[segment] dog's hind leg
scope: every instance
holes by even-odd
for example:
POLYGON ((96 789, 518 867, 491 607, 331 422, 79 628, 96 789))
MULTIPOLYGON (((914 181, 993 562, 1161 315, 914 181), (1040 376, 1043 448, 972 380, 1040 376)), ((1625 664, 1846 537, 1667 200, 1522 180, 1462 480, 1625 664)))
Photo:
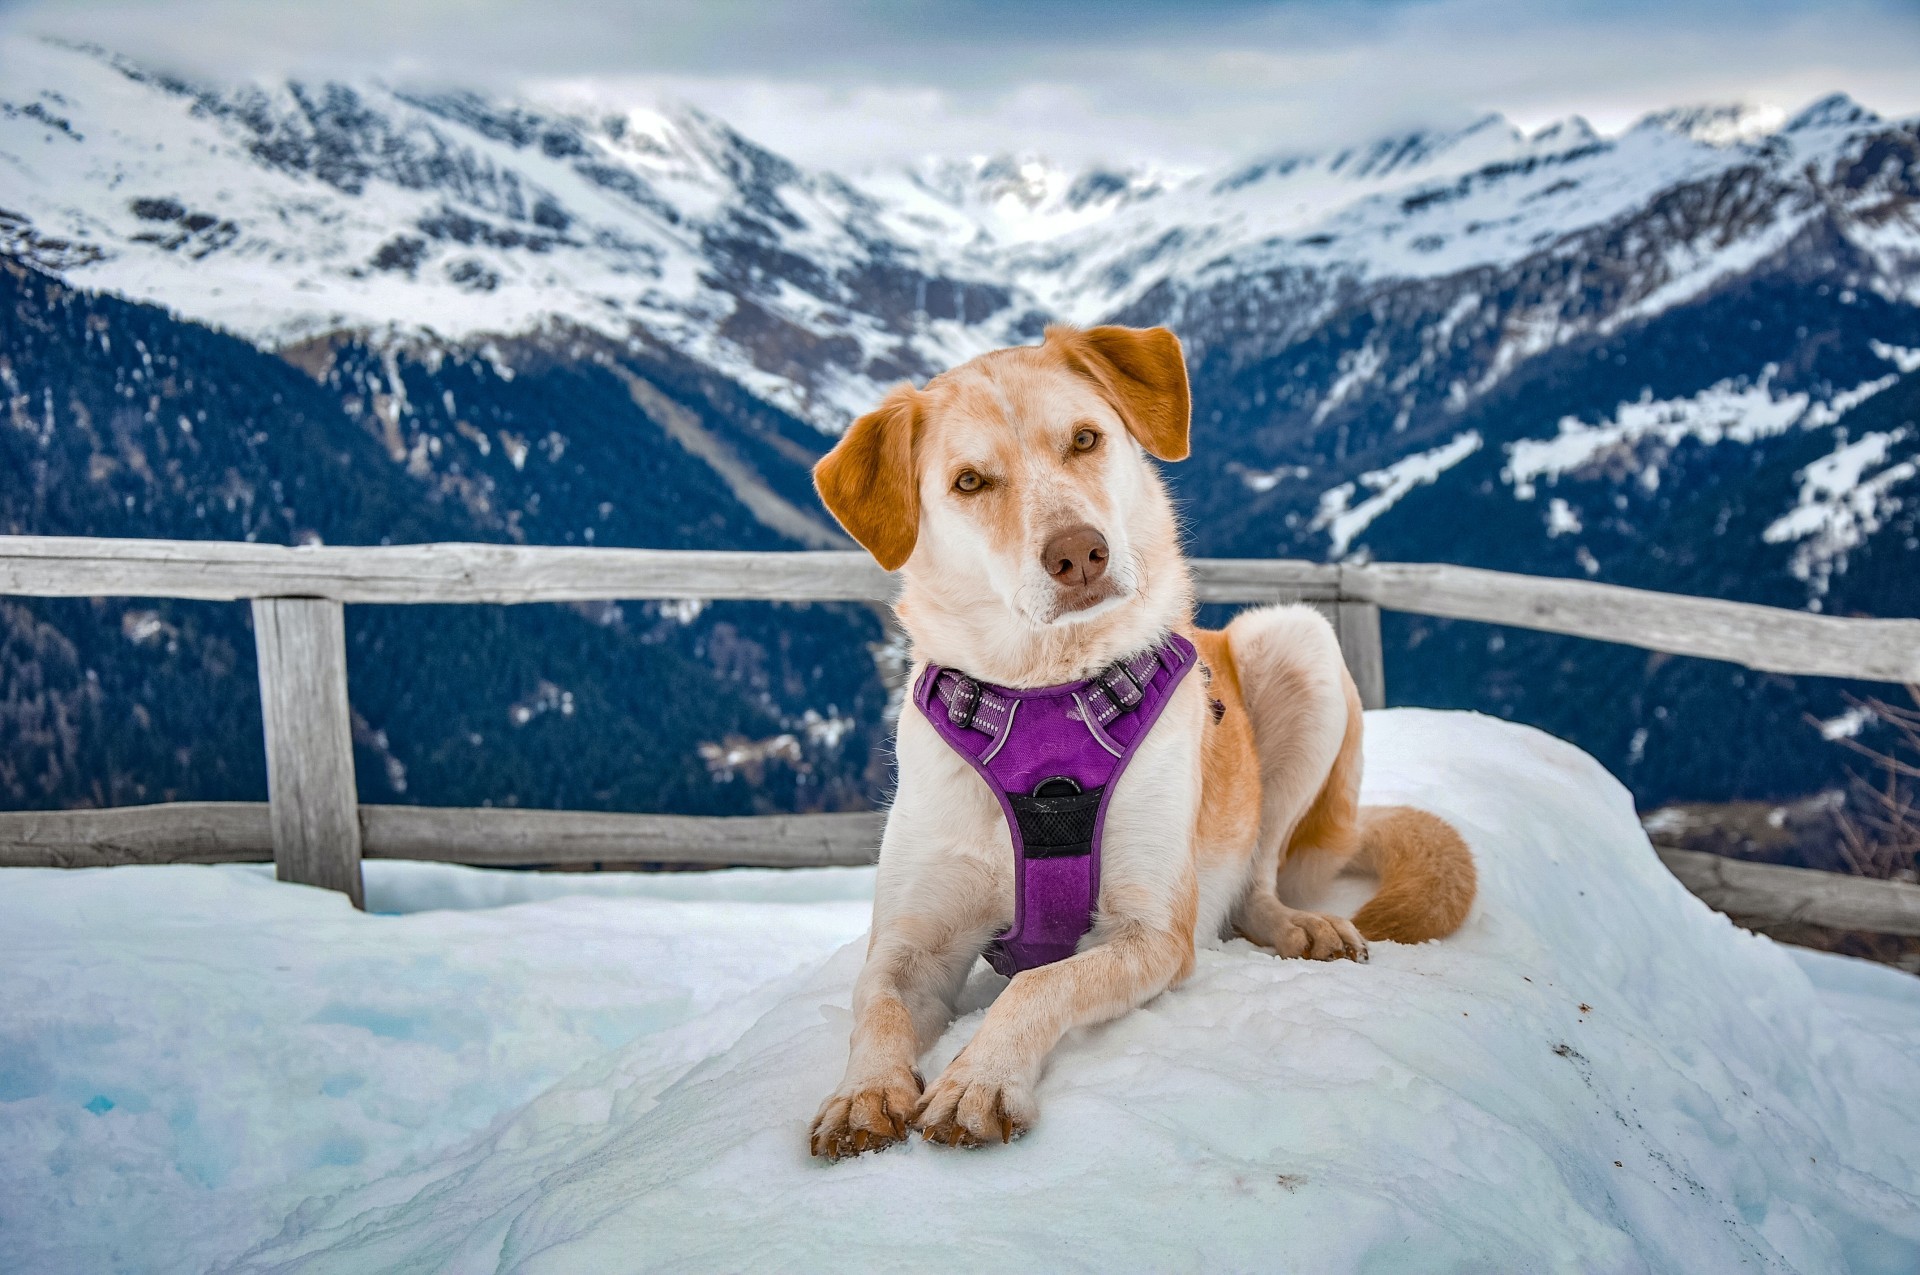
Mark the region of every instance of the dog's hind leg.
POLYGON ((1299 605, 1256 609, 1237 616, 1226 631, 1253 732, 1263 788, 1260 828, 1249 887, 1233 919, 1234 928, 1250 940, 1285 956, 1366 959, 1366 945, 1356 927, 1344 918, 1295 906, 1311 900, 1360 850, 1358 794, 1361 770, 1361 704, 1330 625, 1316 610, 1299 605))

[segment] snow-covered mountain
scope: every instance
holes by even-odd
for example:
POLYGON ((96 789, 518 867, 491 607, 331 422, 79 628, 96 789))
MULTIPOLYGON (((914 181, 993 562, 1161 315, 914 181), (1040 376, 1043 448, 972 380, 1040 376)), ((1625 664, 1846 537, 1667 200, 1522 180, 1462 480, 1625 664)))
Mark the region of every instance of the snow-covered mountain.
MULTIPOLYGON (((667 344, 715 367, 762 397, 833 432, 889 379, 928 372, 1057 317, 1088 323, 1132 311, 1175 322, 1201 351, 1223 345, 1258 359, 1321 321, 1356 287, 1508 268, 1541 256, 1595 260, 1591 235, 1615 238, 1664 193, 1724 185, 1714 207, 1632 236, 1637 258, 1596 307, 1570 294, 1507 317, 1488 373, 1448 394, 1478 394, 1529 354, 1667 310, 1752 267, 1822 213, 1847 213, 1851 241, 1875 266, 1869 285, 1914 301, 1920 232, 1881 205, 1902 193, 1899 173, 1871 165, 1870 140, 1905 133, 1843 98, 1826 99, 1786 121, 1743 107, 1663 111, 1611 141, 1577 118, 1526 135, 1496 115, 1451 132, 1417 132, 1317 154, 1283 154, 1220 173, 1058 168, 1033 155, 949 160, 846 178, 797 167, 690 107, 633 108, 587 116, 467 94, 364 85, 284 83, 213 87, 156 75, 103 52, 10 39, 4 52, 15 88, 0 112, 7 247, 80 285, 157 303, 275 349, 345 330, 465 343, 568 326, 667 344), (1211 326, 1221 287, 1238 295, 1250 280, 1287 281, 1280 316, 1211 326)), ((1331 385, 1299 390, 1344 400, 1365 381, 1348 370, 1331 385)), ((1491 302, 1455 313, 1439 339, 1496 311, 1491 302)))
POLYGON ((458 93, 421 94, 384 86, 287 83, 212 88, 161 76, 97 51, 7 40, 10 98, 0 110, 6 247, 79 285, 157 303, 275 349, 346 330, 461 344, 568 328, 666 344, 705 362, 772 403, 834 429, 869 401, 875 381, 928 372, 999 338, 983 326, 1010 306, 1007 288, 931 273, 925 256, 882 226, 874 199, 832 175, 806 172, 691 108, 637 109, 586 118, 458 93))
MULTIPOLYGON (((1173 473, 1201 552, 1451 560, 1844 611, 1920 614, 1920 121, 1887 121, 1842 96, 1790 113, 1713 105, 1660 112, 1609 138, 1575 118, 1527 134, 1499 117, 1198 173, 1140 165, 1070 170, 1019 152, 840 175, 806 169, 681 106, 594 109, 371 84, 189 85, 95 50, 8 41, 0 114, 0 246, 71 288, 146 302, 235 335, 304 369, 415 488, 502 537, 637 543, 836 543, 806 484, 806 464, 886 386, 1000 344, 1034 339, 1048 320, 1169 322, 1187 342, 1196 396, 1196 458, 1173 473), (679 497, 673 506, 632 500, 644 467, 673 456, 679 497)), ((1561 641, 1407 620, 1389 628, 1394 695, 1493 708, 1549 725, 1599 753, 1645 795, 1787 790, 1833 771, 1808 761, 1802 714, 1835 712, 1836 690, 1585 647, 1575 667, 1561 641), (1733 731, 1785 741, 1728 779, 1726 748, 1701 742, 1733 731), (1638 690, 1600 703, 1589 686, 1611 677, 1638 690)), ((7 375, 17 423, 47 394, 14 360, 7 375)), ((7 511, 22 530, 85 530, 29 512, 7 511)))

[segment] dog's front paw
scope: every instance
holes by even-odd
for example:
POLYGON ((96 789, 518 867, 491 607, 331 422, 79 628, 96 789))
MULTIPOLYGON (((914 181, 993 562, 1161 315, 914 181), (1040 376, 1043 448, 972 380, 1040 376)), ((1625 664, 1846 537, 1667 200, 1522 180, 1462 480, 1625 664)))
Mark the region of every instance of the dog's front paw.
POLYGON ((812 1155, 834 1160, 884 1148, 904 1139, 919 1104, 923 1084, 916 1072, 905 1071, 883 1080, 844 1085, 823 1103, 810 1129, 810 1147, 812 1155))
POLYGON ((1368 945, 1348 919, 1334 915, 1295 910, 1289 918, 1275 949, 1283 956, 1322 960, 1350 959, 1360 963, 1368 960, 1368 945))
POLYGON ((914 1123, 927 1140, 954 1146, 973 1147, 995 1141, 1007 1143, 1025 1133, 1037 1115, 1028 1084, 1022 1079, 999 1073, 997 1069, 973 1065, 964 1049, 925 1093, 914 1123))

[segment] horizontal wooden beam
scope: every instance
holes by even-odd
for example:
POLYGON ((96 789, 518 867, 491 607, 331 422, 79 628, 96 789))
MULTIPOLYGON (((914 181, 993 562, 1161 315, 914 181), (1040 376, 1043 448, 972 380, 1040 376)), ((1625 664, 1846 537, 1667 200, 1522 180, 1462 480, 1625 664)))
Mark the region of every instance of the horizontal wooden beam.
MULTIPOLYGON (((0 536, 0 594, 50 597, 133 596, 226 601, 266 597, 316 597, 351 603, 514 603, 687 598, 784 601, 891 601, 896 581, 864 553, 823 551, 778 553, 441 543, 386 546, 287 546, 239 542, 0 536)), ((1297 560, 1227 560, 1195 561, 1196 592, 1205 602, 1253 602, 1336 597, 1341 568, 1297 560)))
POLYGON ((1748 862, 1702 852, 1655 847, 1661 859, 1687 889, 1715 909, 1735 918, 1762 923, 1808 923, 1837 929, 1920 936, 1920 885, 1794 867, 1748 862))
POLYGON ((1344 594, 1392 610, 1514 626, 1619 643, 1668 653, 1729 661, 1762 671, 1920 684, 1920 620, 1841 618, 1765 606, 1628 588, 1586 581, 1531 576, 1438 564, 1374 564, 1343 567, 1344 594))
MULTIPOLYGON (((352 547, 50 537, 0 537, 0 592, 36 596, 156 596, 219 600, 265 597, 317 597, 357 603, 511 603, 663 598, 887 601, 895 581, 863 554, 836 552, 767 553, 454 544, 352 547)), ((1290 560, 1199 560, 1192 563, 1197 595, 1202 602, 1361 601, 1394 610, 1529 628, 1738 663, 1765 671, 1920 683, 1920 620, 1846 618, 1565 579, 1535 577, 1439 564, 1333 565, 1290 560)))
POLYGON ((648 862, 726 866, 806 867, 867 865, 877 859, 884 815, 872 813, 713 817, 538 810, 511 808, 444 808, 388 805, 360 807, 367 857, 429 860, 482 866, 559 865, 648 862))
POLYGON ((1341 569, 1338 565, 1287 559, 1190 559, 1196 600, 1203 603, 1256 603, 1306 601, 1335 601, 1341 597, 1341 569))
MULTIPOLYGON (((455 808, 374 805, 358 807, 363 857, 457 862, 477 866, 585 866, 608 862, 784 867, 860 865, 876 860, 883 817, 877 813, 712 817, 491 808, 455 808)), ((0 867, 97 867, 142 864, 273 861, 273 825, 267 803, 172 803, 93 810, 0 813, 0 867)))
MULTIPOLYGON (((486 808, 363 806, 359 811, 365 856, 501 867, 649 863, 783 867, 862 865, 876 860, 884 816, 878 813, 702 817, 486 808)), ((141 864, 272 861, 274 837, 266 803, 176 803, 93 810, 0 813, 0 867, 96 867, 141 864)), ((1842 929, 1920 936, 1920 886, 1803 869, 1745 862, 1693 851, 1659 848, 1660 857, 1687 888, 1717 910, 1754 922, 1802 922, 1842 929)))
POLYGON ((186 802, 93 809, 0 813, 0 867, 40 867, 83 868, 147 864, 273 861, 274 855, 270 806, 264 802, 186 802))
POLYGON ((263 597, 317 597, 348 603, 514 603, 683 598, 766 600, 887 600, 893 595, 890 578, 865 554, 842 552, 773 553, 441 543, 387 546, 288 546, 209 541, 121 540, 55 537, 0 537, 0 592, 36 596, 149 596, 224 601, 263 597))

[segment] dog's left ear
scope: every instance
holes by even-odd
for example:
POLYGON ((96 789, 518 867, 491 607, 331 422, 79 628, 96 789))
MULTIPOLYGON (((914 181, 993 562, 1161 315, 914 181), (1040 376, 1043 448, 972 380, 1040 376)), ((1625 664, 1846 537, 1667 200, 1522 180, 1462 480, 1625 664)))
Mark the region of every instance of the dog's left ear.
POLYGON ((1151 455, 1165 461, 1179 461, 1190 455, 1190 395, 1181 342, 1165 327, 1141 329, 1118 326, 1104 326, 1081 330, 1064 327, 1048 327, 1045 341, 1060 348, 1075 368, 1098 385, 1135 439, 1151 455))
POLYGON ((902 384, 889 393, 878 409, 856 420, 812 472, 821 500, 846 531, 888 571, 898 570, 911 555, 917 540, 920 508, 912 449, 921 414, 921 397, 911 384, 902 384))

